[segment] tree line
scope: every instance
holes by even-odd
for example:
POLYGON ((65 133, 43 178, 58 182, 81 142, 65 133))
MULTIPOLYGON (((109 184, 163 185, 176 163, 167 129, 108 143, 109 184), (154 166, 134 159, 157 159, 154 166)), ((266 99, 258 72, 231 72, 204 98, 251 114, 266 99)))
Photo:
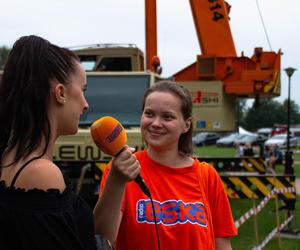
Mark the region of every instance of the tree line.
MULTIPOLYGON (((237 117, 240 119, 237 122, 238 124, 246 129, 251 131, 255 131, 260 128, 267 127, 273 127, 274 124, 287 124, 288 103, 288 99, 285 99, 282 103, 273 99, 262 99, 258 105, 254 103, 252 107, 247 107, 245 100, 237 100, 238 113, 237 117)), ((300 125, 300 112, 299 105, 294 101, 290 99, 290 125, 300 125)))

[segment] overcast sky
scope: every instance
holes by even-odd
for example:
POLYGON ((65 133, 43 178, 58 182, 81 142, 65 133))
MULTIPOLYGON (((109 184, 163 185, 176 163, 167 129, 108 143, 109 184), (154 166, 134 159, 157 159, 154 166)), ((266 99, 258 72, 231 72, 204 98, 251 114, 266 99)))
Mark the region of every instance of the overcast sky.
MULTIPOLYGON (((145 43, 144 20, 144 0, 0 0, 1 11, 0 18, 0 45, 12 46, 15 40, 21 36, 31 34, 40 35, 54 43, 65 47, 102 43, 134 43, 144 51, 145 43)), ((294 74, 291 81, 291 99, 296 101, 300 105, 300 17, 300 2, 296 0, 227 0, 232 7, 230 14, 230 24, 238 56, 244 51, 245 56, 251 57, 255 47, 262 47, 266 50, 271 50, 266 37, 257 6, 258 2, 261 11, 271 46, 273 51, 283 50, 281 69, 291 66, 298 69, 294 74)), ((158 24, 158 53, 160 57, 164 76, 169 76, 194 62, 197 54, 201 53, 196 35, 188 0, 157 0, 158 24)), ((288 88, 288 78, 283 70, 281 75, 282 87, 281 95, 277 100, 281 101, 287 98, 288 88)))

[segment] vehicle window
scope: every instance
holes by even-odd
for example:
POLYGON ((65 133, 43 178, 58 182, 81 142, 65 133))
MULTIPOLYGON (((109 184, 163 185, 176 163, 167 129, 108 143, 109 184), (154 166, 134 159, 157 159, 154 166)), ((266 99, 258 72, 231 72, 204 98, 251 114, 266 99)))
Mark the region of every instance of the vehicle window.
POLYGON ((99 75, 89 75, 88 73, 87 78, 88 86, 85 95, 90 107, 88 111, 81 116, 80 125, 91 125, 93 122, 101 117, 109 115, 114 117, 118 120, 125 126, 139 126, 140 122, 141 108, 142 97, 147 88, 150 86, 150 75, 146 74, 140 75, 117 75, 113 76, 99 75))
POLYGON ((200 139, 201 138, 205 138, 206 136, 206 134, 204 134, 200 133, 196 135, 196 138, 200 139))
POLYGON ((96 70, 99 71, 132 71, 131 58, 129 57, 104 57, 101 61, 99 65, 96 70))
POLYGON ((287 137, 284 135, 277 135, 273 137, 275 138, 273 139, 277 138, 275 139, 285 139, 287 137))
POLYGON ((96 64, 97 59, 96 56, 79 56, 80 58, 81 63, 85 71, 93 71, 96 64))

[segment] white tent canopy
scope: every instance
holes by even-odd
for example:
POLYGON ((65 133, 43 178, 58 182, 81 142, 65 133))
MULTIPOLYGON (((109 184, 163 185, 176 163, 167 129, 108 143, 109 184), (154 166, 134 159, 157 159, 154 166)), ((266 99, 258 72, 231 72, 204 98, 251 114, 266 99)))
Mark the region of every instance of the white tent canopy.
POLYGON ((239 134, 245 134, 250 135, 254 135, 254 133, 248 131, 241 127, 239 127, 239 134))

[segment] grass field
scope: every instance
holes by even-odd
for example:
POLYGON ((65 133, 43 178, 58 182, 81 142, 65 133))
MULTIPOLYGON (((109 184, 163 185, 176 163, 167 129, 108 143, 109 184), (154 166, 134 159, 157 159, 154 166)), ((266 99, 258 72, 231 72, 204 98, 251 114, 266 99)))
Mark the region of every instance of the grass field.
MULTIPOLYGON (((257 216, 256 218, 258 234, 258 244, 260 244, 265 238, 276 226, 276 211, 275 213, 276 204, 275 200, 270 200, 267 204, 257 216)), ((239 236, 232 238, 232 246, 234 250, 245 250, 252 249, 256 244, 255 223, 254 217, 253 217, 239 227, 239 236)), ((215 146, 207 146, 205 147, 197 147, 194 151, 198 157, 235 157, 235 148, 219 148, 215 146)), ((234 220, 236 220, 251 208, 253 207, 254 203, 257 207, 261 200, 237 199, 230 199, 234 220)), ((268 243, 264 249, 269 250, 275 250, 279 249, 288 250, 300 250, 300 240, 281 238, 279 243, 279 239, 275 237, 268 243)), ((293 221, 295 229, 300 230, 300 201, 296 202, 295 217, 293 221)), ((294 155, 294 159, 296 164, 294 164, 294 170, 296 177, 300 178, 300 156, 299 149, 294 155)), ((282 210, 278 213, 280 224, 286 219, 287 215, 286 210, 282 210)), ((284 166, 276 166, 276 170, 279 174, 284 172, 284 166)), ((283 201, 279 201, 279 206, 283 205, 283 201)))
MULTIPOLYGON (((257 216, 256 221, 257 221, 258 237, 258 243, 260 244, 265 238, 276 226, 276 211, 275 213, 276 204, 274 200, 271 200, 257 216)), ((239 235, 231 239, 232 245, 234 250, 243 250, 252 249, 252 247, 256 245, 256 239, 255 232, 254 219, 253 217, 240 226, 239 230, 239 235)), ((280 249, 287 250, 300 250, 300 240, 292 239, 285 239, 281 238, 281 249, 279 246, 278 238, 273 238, 266 246, 264 249, 269 250, 275 250, 280 249)), ((242 200, 230 199, 231 206, 234 219, 236 220, 253 206, 253 201, 244 199, 242 200)), ((296 202, 295 219, 293 222, 295 223, 294 229, 300 229, 300 203, 296 202)), ((279 214, 281 224, 284 221, 287 215, 283 209, 279 214)), ((260 200, 256 200, 256 206, 259 204, 260 200)), ((282 205, 281 201, 279 205, 280 206, 282 205)))

